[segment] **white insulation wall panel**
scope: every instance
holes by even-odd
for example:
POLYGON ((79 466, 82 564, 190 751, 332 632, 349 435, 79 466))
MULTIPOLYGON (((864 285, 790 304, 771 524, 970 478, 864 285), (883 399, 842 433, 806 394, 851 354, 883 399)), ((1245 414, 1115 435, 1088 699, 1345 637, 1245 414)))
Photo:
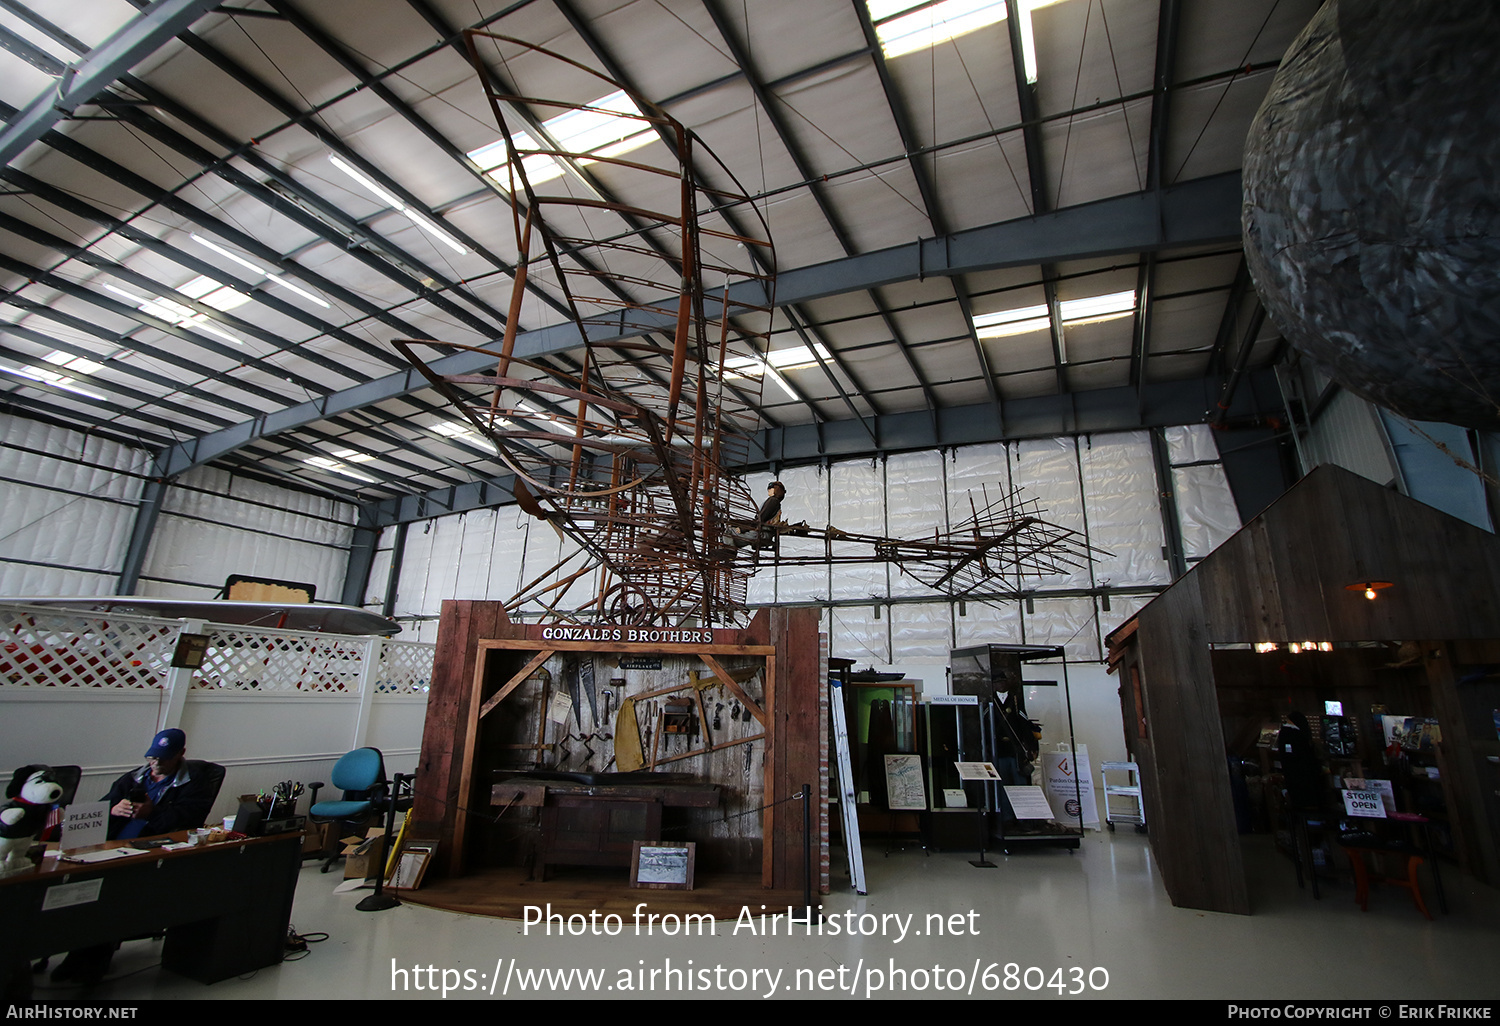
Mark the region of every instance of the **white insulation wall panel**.
POLYGON ((1176 494, 1185 558, 1193 560, 1204 558, 1241 526, 1238 512, 1223 467, 1219 465, 1173 468, 1173 486, 1176 494))
POLYGON ((1191 561, 1203 558, 1241 526, 1239 514, 1222 465, 1213 432, 1206 424, 1167 428, 1165 434, 1185 558, 1191 561))
POLYGON ((482 600, 490 594, 490 555, 494 540, 496 515, 493 509, 470 510, 460 516, 463 528, 453 569, 453 588, 450 595, 437 597, 440 603, 443 598, 482 600))
POLYGON ((1192 463, 1215 462, 1219 460, 1219 454, 1212 430, 1206 424, 1167 427, 1163 432, 1168 448, 1169 463, 1174 467, 1192 463))
MULTIPOLYGON (((885 536, 885 500, 883 467, 876 461, 854 461, 833 465, 829 473, 830 523, 841 530, 854 534, 885 536)), ((835 564, 830 567, 831 597, 835 600, 853 599, 888 595, 886 565, 878 563, 835 564)))
POLYGON ((1032 600, 1031 611, 1024 613, 1025 643, 1038 645, 1063 646, 1068 660, 1094 661, 1101 658, 1093 597, 1087 596, 1079 597, 1049 598, 1038 597, 1032 600))
POLYGON ((966 601, 965 611, 960 613, 955 605, 954 623, 955 649, 985 644, 1020 644, 1024 642, 1020 602, 1013 600, 966 601))
POLYGON ((392 614, 398 618, 420 616, 426 613, 425 600, 429 577, 442 571, 433 559, 435 519, 408 524, 403 557, 398 577, 392 614))
POLYGON ((148 469, 151 454, 64 428, 0 414, 0 541, 0 595, 96 595, 113 593, 128 543, 143 483, 137 475, 148 469))
POLYGON ((368 581, 360 604, 367 608, 381 609, 384 605, 393 551, 391 547, 397 529, 393 527, 384 529, 381 533, 378 547, 372 558, 368 581))
MULTIPOLYGON (((747 591, 747 604, 751 609, 776 602, 777 580, 775 568, 762 563, 748 582, 747 591)), ((744 482, 751 495, 759 504, 767 494, 767 485, 775 478, 768 473, 745 475, 744 482)), ((805 521, 813 523, 814 519, 806 515, 806 507, 800 498, 797 503, 783 505, 783 518, 792 522, 805 521)))
MULTIPOLYGON (((1045 520, 1076 533, 1080 539, 1086 536, 1075 439, 1070 438, 1020 441, 1013 448, 1012 479, 1021 500, 1036 500, 1040 506, 1039 515, 1045 520)), ((1081 566, 1069 567, 1059 564, 1060 573, 1021 575, 1021 588, 1027 591, 1043 588, 1087 588, 1092 585, 1090 569, 1086 561, 1081 566)))
MULTIPOLYGON (((912 539, 929 537, 947 530, 947 508, 944 458, 940 452, 930 451, 895 455, 888 458, 885 465, 887 534, 893 538, 912 539)), ((932 589, 892 565, 889 570, 890 592, 894 597, 932 594, 932 589)))
POLYGON ((551 531, 515 505, 499 508, 494 539, 494 547, 489 555, 491 591, 485 597, 490 600, 502 601, 518 593, 522 585, 523 566, 529 534, 532 528, 551 531))
POLYGON ((1083 483, 1090 543, 1099 550, 1094 569, 1095 582, 1102 587, 1170 583, 1170 570, 1163 552, 1165 543, 1149 434, 1142 432, 1090 436, 1079 440, 1083 483))
POLYGON ((900 664, 911 662, 935 662, 947 664, 952 646, 952 608, 947 602, 939 603, 905 603, 887 607, 890 620, 890 631, 893 663, 900 664))
POLYGON ((882 608, 878 620, 873 606, 835 606, 830 609, 830 657, 854 659, 858 664, 889 665, 892 660, 890 640, 890 623, 886 609, 882 608))
MULTIPOLYGON (((819 466, 787 468, 778 477, 788 490, 782 508, 782 519, 794 522, 805 521, 814 527, 823 527, 830 523, 829 490, 828 476, 819 466)), ((829 568, 825 565, 781 567, 777 570, 776 601, 782 603, 827 600, 829 596, 829 568)), ((787 536, 781 538, 781 550, 784 556, 802 553, 821 553, 823 542, 787 536)), ((763 487, 755 494, 763 494, 763 487)))
POLYGON ((143 567, 140 590, 144 595, 208 597, 220 589, 231 574, 309 583, 315 586, 318 599, 336 599, 341 595, 355 516, 353 505, 240 477, 215 468, 201 467, 184 474, 166 494, 143 567))

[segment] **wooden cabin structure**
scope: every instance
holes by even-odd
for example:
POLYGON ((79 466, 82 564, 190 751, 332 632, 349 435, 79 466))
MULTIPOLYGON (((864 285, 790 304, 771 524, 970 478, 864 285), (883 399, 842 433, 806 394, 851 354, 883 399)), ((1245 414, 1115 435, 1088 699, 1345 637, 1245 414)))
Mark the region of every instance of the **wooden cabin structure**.
POLYGON ((1437 718, 1442 730, 1437 753, 1454 857, 1462 868, 1485 882, 1499 882, 1500 748, 1493 716, 1500 700, 1500 538, 1335 466, 1318 467, 1109 636, 1111 670, 1119 675, 1126 743, 1139 767, 1152 847, 1169 897, 1177 906, 1244 914, 1251 912, 1226 756, 1288 705, 1337 698, 1366 721, 1372 704, 1437 718), (1384 582, 1369 600, 1362 584, 1384 582))
MULTIPOLYGON (((437 871, 451 878, 504 862, 533 857, 543 825, 529 796, 514 803, 496 801, 496 781, 514 770, 584 769, 607 776, 616 766, 628 769, 626 738, 636 724, 636 713, 618 714, 626 699, 640 704, 643 772, 660 775, 664 787, 690 779, 696 790, 690 808, 678 808, 680 837, 697 843, 698 865, 758 879, 764 889, 801 889, 804 881, 802 803, 792 797, 812 784, 813 888, 827 889, 826 722, 822 696, 827 669, 816 608, 761 610, 744 629, 517 623, 499 602, 447 600, 443 604, 410 833, 438 841, 437 871), (549 718, 549 700, 585 660, 596 677, 595 699, 608 683, 614 713, 597 716, 587 705, 558 722, 549 718), (647 701, 669 698, 695 722, 681 735, 671 734, 665 718, 652 721, 643 714, 647 701), (697 799, 703 788, 716 788, 721 796, 706 804, 697 799), (579 756, 585 744, 595 749, 586 761, 579 756)), ((640 771, 629 775, 632 788, 640 786, 640 771)))

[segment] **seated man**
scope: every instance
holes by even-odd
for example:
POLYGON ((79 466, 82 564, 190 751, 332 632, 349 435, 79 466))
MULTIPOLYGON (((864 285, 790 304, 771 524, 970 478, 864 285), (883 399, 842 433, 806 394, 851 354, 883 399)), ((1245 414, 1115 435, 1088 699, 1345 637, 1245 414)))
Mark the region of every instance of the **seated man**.
POLYGON ((758 511, 756 519, 751 529, 732 533, 726 539, 733 549, 739 549, 748 545, 758 548, 770 546, 773 541, 776 527, 781 521, 781 506, 786 494, 786 487, 779 481, 774 480, 767 485, 768 496, 758 511))
MULTIPOLYGON (((126 839, 202 827, 217 796, 218 784, 212 777, 205 762, 185 760, 186 740, 184 732, 176 727, 159 731, 150 742, 144 766, 118 777, 103 800, 110 803, 108 839, 126 839)), ((71 952, 52 973, 53 982, 74 981, 88 986, 99 982, 106 973, 118 944, 107 943, 71 952)))
POLYGON ((204 762, 185 760, 186 740, 183 730, 168 728, 157 733, 146 752, 146 765, 118 777, 103 800, 110 802, 109 839, 125 839, 202 827, 209 813, 218 789, 211 784, 204 762))

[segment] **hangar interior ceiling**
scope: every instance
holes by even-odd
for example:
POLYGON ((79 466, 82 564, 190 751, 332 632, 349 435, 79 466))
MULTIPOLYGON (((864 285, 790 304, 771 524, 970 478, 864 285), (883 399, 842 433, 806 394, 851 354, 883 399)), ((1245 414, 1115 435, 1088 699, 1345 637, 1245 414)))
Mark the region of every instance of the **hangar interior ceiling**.
MULTIPOLYGON (((111 438, 155 453, 157 474, 170 477, 200 465, 246 470, 369 507, 505 481, 505 468, 394 350, 397 337, 486 346, 504 335, 516 259, 497 131, 460 35, 468 27, 545 46, 621 82, 692 129, 744 186, 775 237, 780 284, 759 395, 763 464, 840 452, 861 454, 1027 435, 1045 409, 1060 428, 1127 429, 1170 420, 1169 409, 1211 410, 1230 382, 1282 359, 1284 343, 1259 308, 1239 243, 1241 157, 1247 128, 1288 45, 1316 9, 1316 0, 938 0, 630 0, 186 0, 0 1, 0 176, 0 408, 111 438)), ((593 105, 597 80, 488 39, 478 50, 494 78, 525 95, 593 105)), ((517 353, 569 368, 578 342, 544 276, 534 276, 518 313, 517 353)), ((548 188, 629 205, 628 182, 607 164, 558 166, 548 188)), ((588 150, 588 126, 538 104, 509 112, 537 139, 588 150)), ((600 207, 575 227, 603 236, 621 229, 618 214, 600 207)), ((641 387, 658 387, 669 369, 644 363, 641 387)), ((662 147, 651 133, 598 146, 662 147)))

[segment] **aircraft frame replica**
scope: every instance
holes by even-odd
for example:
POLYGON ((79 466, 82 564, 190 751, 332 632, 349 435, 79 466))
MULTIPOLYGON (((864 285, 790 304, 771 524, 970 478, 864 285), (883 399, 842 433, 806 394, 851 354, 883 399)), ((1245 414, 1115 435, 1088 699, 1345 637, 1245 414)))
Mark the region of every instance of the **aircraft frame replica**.
POLYGON ((759 520, 757 502, 733 469, 751 464, 763 381, 777 375, 769 353, 774 304, 775 252, 766 222, 747 191, 698 137, 664 110, 592 68, 523 40, 471 29, 465 42, 503 140, 505 164, 491 173, 509 196, 516 257, 508 320, 497 351, 422 338, 394 343, 510 470, 519 507, 576 543, 576 550, 526 582, 506 606, 539 605, 558 619, 663 626, 733 626, 745 621, 748 579, 762 566, 887 561, 946 595, 1003 590, 1004 575, 1052 573, 1086 564, 1096 553, 1080 534, 1042 519, 1040 508, 1012 493, 972 505, 968 521, 923 539, 898 539, 759 520), (577 356, 530 360, 516 353, 517 324, 528 301, 560 311, 578 334, 577 356), (504 81, 514 69, 533 74, 544 65, 547 78, 576 95, 605 96, 590 103, 523 95, 504 81), (492 370, 445 374, 443 357, 461 353, 493 356, 492 370), (822 550, 782 554, 783 535, 822 540, 822 550), (630 201, 615 198, 627 184, 630 201))

